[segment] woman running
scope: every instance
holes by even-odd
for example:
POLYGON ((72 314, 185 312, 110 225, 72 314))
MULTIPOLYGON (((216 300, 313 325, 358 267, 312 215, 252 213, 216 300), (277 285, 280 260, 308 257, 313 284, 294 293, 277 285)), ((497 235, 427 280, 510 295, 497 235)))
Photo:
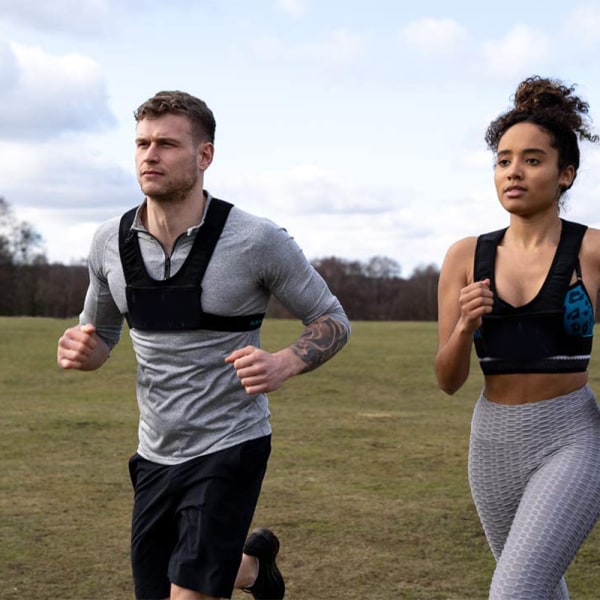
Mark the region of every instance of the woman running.
POLYGON ((588 382, 587 368, 591 352, 596 298, 600 288, 600 231, 559 218, 565 194, 576 178, 580 157, 578 140, 599 141, 589 128, 588 105, 560 81, 532 76, 517 87, 513 108, 490 123, 485 140, 495 156, 494 180, 499 201, 510 217, 506 229, 460 240, 449 248, 439 278, 439 346, 434 366, 440 389, 452 395, 467 381, 473 342, 484 377, 484 387, 474 409, 469 452, 469 481, 476 508, 496 562, 489 595, 490 600, 567 600, 569 596, 563 575, 600 515, 600 412, 588 382))

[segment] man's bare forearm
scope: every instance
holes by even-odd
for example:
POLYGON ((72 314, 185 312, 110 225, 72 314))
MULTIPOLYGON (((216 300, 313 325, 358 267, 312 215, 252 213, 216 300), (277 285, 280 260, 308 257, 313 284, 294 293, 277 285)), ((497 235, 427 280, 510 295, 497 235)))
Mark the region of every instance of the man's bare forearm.
POLYGON ((348 330, 343 324, 330 317, 324 316, 317 319, 308 325, 300 337, 291 347, 292 352, 305 364, 300 372, 307 372, 316 368, 334 356, 346 343, 348 339, 348 330))

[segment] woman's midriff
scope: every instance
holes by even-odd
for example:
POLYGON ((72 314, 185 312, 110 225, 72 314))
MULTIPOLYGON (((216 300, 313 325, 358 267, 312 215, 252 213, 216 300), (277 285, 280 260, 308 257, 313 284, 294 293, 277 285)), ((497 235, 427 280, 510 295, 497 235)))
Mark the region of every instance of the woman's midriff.
POLYGON ((487 399, 498 404, 515 405, 528 403, 553 398, 567 394, 584 386, 588 381, 588 375, 586 371, 576 373, 534 374, 519 374, 489 375, 485 377, 484 394, 487 399))

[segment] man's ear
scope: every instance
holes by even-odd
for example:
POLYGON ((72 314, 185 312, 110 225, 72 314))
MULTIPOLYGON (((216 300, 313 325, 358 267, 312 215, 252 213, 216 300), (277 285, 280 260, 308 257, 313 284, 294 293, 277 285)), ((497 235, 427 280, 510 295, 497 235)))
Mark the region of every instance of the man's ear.
POLYGON ((198 152, 198 166, 201 171, 205 171, 209 167, 212 162, 214 155, 214 145, 210 142, 202 142, 199 147, 198 152))

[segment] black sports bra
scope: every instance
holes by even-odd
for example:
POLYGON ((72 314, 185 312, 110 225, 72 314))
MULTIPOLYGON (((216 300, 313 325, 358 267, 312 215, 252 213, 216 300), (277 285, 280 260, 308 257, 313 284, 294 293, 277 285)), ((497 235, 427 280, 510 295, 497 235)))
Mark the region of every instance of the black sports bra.
POLYGON ((476 281, 490 278, 490 286, 495 295, 492 312, 483 317, 481 327, 475 332, 474 341, 481 368, 484 374, 540 373, 561 373, 586 371, 590 359, 594 322, 593 305, 582 281, 578 255, 586 226, 562 220, 561 237, 550 270, 539 292, 531 302, 515 308, 498 297, 495 288, 494 268, 497 246, 507 229, 500 230, 479 236, 476 247, 474 277, 476 281), (577 281, 571 285, 570 281, 574 271, 577 275, 577 281))

